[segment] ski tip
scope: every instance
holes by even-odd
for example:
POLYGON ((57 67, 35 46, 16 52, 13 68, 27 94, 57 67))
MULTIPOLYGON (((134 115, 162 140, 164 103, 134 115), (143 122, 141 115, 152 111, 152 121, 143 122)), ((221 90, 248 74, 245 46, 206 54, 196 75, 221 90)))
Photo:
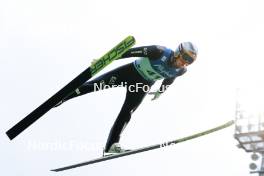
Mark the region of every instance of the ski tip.
POLYGON ((131 38, 135 39, 134 36, 130 35, 128 36, 127 37, 127 38, 131 38))
POLYGON ((230 121, 226 123, 230 126, 236 123, 235 122, 234 120, 230 120, 230 121))
POLYGON ((130 35, 128 36, 127 36, 125 40, 131 40, 135 42, 136 42, 136 40, 134 36, 130 35))
POLYGON ((52 169, 52 170, 49 171, 57 172, 60 171, 56 169, 52 169))

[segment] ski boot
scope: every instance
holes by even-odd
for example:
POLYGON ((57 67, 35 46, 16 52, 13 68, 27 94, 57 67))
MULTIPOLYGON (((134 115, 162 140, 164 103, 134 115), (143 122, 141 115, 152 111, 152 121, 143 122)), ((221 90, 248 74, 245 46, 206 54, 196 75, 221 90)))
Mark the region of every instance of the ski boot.
POLYGON ((120 145, 119 143, 114 143, 110 148, 108 151, 105 151, 104 149, 103 156, 107 156, 111 155, 118 154, 130 151, 132 150, 127 149, 123 149, 120 145))

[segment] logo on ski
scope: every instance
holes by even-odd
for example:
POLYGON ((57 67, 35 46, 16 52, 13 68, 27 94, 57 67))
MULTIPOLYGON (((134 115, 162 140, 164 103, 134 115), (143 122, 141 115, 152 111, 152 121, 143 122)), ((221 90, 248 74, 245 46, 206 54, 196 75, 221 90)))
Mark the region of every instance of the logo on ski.
POLYGON ((112 62, 114 60, 120 57, 127 49, 131 47, 135 44, 135 40, 134 37, 130 36, 123 41, 117 45, 118 46, 114 48, 107 53, 100 59, 93 64, 91 66, 91 72, 92 76, 99 72, 101 70, 106 66, 112 62))
POLYGON ((31 125, 51 109, 64 98, 70 93, 74 91, 75 90, 101 70, 123 54, 131 48, 135 43, 135 39, 133 36, 129 36, 126 38, 117 45, 103 56, 100 58, 93 64, 81 73, 75 78, 56 93, 42 104, 25 117, 14 126, 6 132, 6 133, 10 140, 14 139, 14 138, 31 125))

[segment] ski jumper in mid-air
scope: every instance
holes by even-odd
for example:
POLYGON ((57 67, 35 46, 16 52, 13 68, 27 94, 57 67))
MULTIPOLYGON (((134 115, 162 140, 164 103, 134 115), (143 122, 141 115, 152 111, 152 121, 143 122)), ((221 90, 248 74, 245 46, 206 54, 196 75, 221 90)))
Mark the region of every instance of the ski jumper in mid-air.
POLYGON ((186 67, 194 62, 197 56, 197 47, 190 42, 184 42, 179 44, 175 51, 165 47, 156 45, 132 48, 122 55, 119 59, 131 57, 140 57, 133 62, 119 67, 85 83, 58 103, 56 107, 60 105, 64 102, 72 98, 107 88, 112 87, 123 86, 127 89, 125 101, 111 129, 104 151, 106 154, 120 153, 128 150, 126 150, 121 148, 119 144, 120 136, 122 132, 130 120, 133 112, 135 111, 149 91, 151 86, 158 80, 163 79, 160 89, 152 93, 154 96, 152 100, 156 99, 174 82, 175 78, 182 75, 187 71, 186 67))

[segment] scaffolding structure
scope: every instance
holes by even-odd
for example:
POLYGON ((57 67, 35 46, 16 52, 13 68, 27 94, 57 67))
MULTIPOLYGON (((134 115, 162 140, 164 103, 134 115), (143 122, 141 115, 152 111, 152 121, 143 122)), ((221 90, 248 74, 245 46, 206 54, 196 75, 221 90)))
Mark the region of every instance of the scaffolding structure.
POLYGON ((254 161, 260 160, 262 161, 258 164, 254 163, 254 162, 250 164, 251 174, 257 173, 260 176, 264 176, 264 113, 258 112, 249 112, 244 109, 243 108, 239 102, 237 101, 236 107, 235 122, 236 120, 235 127, 235 132, 234 137, 238 142, 238 143, 237 147, 242 149, 249 153, 252 153, 251 158, 254 161))

